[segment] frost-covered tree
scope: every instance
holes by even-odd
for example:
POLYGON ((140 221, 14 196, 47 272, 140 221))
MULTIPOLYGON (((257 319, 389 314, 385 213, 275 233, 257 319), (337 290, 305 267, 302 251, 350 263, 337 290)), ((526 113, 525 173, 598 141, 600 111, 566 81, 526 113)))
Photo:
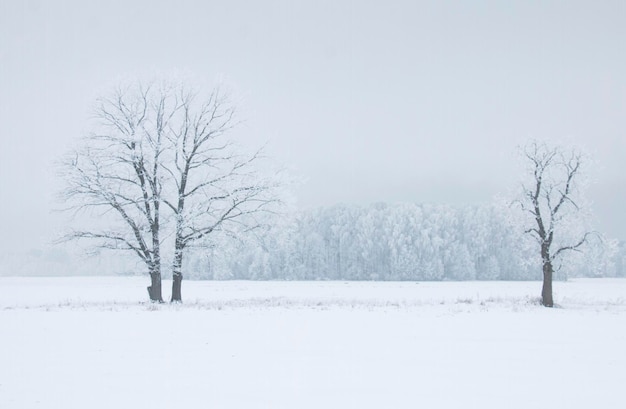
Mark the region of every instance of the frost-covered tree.
POLYGON ((168 103, 167 93, 155 84, 139 84, 120 86, 109 95, 98 99, 94 110, 95 130, 81 140, 81 146, 66 156, 62 163, 62 174, 67 184, 61 195, 69 208, 79 212, 88 212, 87 216, 98 223, 86 223, 85 228, 73 231, 66 238, 92 239, 97 247, 134 252, 147 267, 151 280, 148 289, 150 300, 162 302, 161 281, 161 242, 163 221, 161 212, 162 174, 161 164, 164 147, 164 134, 168 131, 170 116, 177 106, 168 103))
POLYGON ((542 304, 547 307, 553 307, 554 303, 553 298, 552 283, 556 265, 568 251, 579 251, 587 241, 590 233, 579 228, 583 225, 579 183, 582 172, 583 158, 580 152, 573 149, 557 147, 534 141, 523 148, 523 157, 528 167, 529 181, 523 185, 521 198, 519 204, 528 217, 526 233, 530 234, 537 242, 541 258, 543 275, 542 304))
POLYGON ((215 243, 209 239, 218 231, 239 235, 261 225, 258 217, 277 202, 278 174, 265 177, 259 166, 264 159, 259 150, 248 155, 228 136, 235 124, 234 106, 218 88, 207 94, 176 82, 157 81, 146 84, 138 82, 119 87, 109 96, 98 100, 95 116, 98 121, 97 131, 81 140, 81 146, 64 161, 63 172, 66 182, 64 196, 72 208, 80 210, 92 209, 100 219, 97 227, 88 222, 83 229, 72 233, 69 237, 95 239, 102 248, 132 251, 147 265, 152 284, 148 288, 151 301, 162 301, 161 288, 162 248, 171 244, 173 285, 171 301, 181 301, 184 253, 192 247, 205 246, 217 251, 215 243))
POLYGON ((199 243, 215 231, 233 227, 248 230, 258 227, 261 223, 254 217, 267 211, 277 200, 275 192, 279 185, 275 177, 262 177, 257 166, 263 159, 260 151, 247 155, 226 136, 235 125, 235 110, 225 94, 218 88, 205 97, 181 86, 177 90, 179 109, 176 123, 171 126, 168 135, 168 159, 161 164, 174 184, 163 196, 165 204, 174 212, 175 224, 172 296, 171 301, 181 301, 182 266, 185 249, 199 243))

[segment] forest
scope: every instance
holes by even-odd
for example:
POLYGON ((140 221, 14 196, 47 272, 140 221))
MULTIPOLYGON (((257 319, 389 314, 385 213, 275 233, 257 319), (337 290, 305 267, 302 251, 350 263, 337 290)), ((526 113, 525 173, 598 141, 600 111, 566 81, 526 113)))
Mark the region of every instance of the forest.
MULTIPOLYGON (((436 204, 394 204, 379 203, 365 206, 351 205, 338 205, 296 212, 245 240, 215 234, 213 246, 192 251, 189 258, 188 277, 200 279, 307 280, 414 280, 418 281, 461 280, 541 280, 542 269, 535 242, 521 230, 513 212, 505 205, 496 203, 480 205, 456 206, 436 204)), ((572 277, 607 277, 624 276, 625 253, 620 243, 599 236, 585 244, 584 251, 568 253, 564 263, 555 273, 555 279, 562 280, 572 277)))

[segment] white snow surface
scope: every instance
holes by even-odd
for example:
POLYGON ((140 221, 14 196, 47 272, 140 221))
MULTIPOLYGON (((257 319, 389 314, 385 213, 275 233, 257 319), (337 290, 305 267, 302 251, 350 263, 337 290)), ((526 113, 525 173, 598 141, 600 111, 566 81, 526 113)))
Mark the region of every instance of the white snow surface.
MULTIPOLYGON (((539 282, 303 282, 183 281, 184 305, 145 303, 147 277, 31 278, 0 278, 0 408, 418 408, 624 408, 624 380, 626 365, 626 279, 585 279, 555 283, 555 300, 560 306, 551 310, 538 305, 539 282)), ((169 294, 169 282, 164 282, 164 295, 169 294)))

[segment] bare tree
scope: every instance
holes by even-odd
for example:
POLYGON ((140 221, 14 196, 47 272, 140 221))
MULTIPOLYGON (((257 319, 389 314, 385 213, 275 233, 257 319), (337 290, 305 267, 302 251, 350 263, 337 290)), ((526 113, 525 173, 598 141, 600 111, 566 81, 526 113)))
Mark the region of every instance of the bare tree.
POLYGON ((75 211, 91 210, 100 220, 101 228, 91 225, 86 229, 74 232, 68 237, 94 239, 100 247, 134 252, 147 267, 152 281, 148 289, 150 300, 162 302, 161 279, 162 247, 173 240, 173 275, 172 302, 181 301, 184 253, 189 247, 207 245, 208 236, 217 231, 250 230, 260 226, 257 216, 270 210, 272 204, 276 203, 277 174, 263 179, 257 165, 264 159, 260 151, 247 155, 226 136, 236 124, 234 107, 218 88, 205 97, 180 84, 154 82, 146 86, 139 83, 118 89, 108 98, 99 99, 95 115, 103 130, 83 139, 81 148, 69 155, 63 167, 67 185, 63 196, 75 211))
POLYGON ((111 95, 97 100, 94 116, 100 129, 82 140, 81 147, 67 156, 62 165, 62 172, 67 182, 63 195, 70 208, 79 211, 91 210, 90 215, 98 219, 98 223, 92 223, 85 229, 72 232, 67 238, 85 238, 95 240, 97 247, 134 252, 147 267, 152 282, 148 288, 149 296, 152 301, 162 302, 161 277, 161 230, 162 226, 161 201, 162 188, 161 163, 165 147, 165 133, 169 127, 169 122, 180 107, 166 88, 153 84, 145 85, 138 83, 131 86, 117 88, 111 95))
POLYGON ((172 302, 181 302, 182 271, 184 254, 189 247, 206 243, 209 235, 219 230, 228 230, 235 227, 251 230, 259 227, 261 223, 255 216, 271 211, 272 205, 278 202, 274 191, 279 185, 275 175, 269 178, 262 178, 257 166, 262 159, 261 150, 246 156, 226 135, 237 123, 235 119, 235 108, 219 88, 206 97, 181 89, 180 96, 182 111, 178 126, 169 134, 174 156, 164 167, 175 183, 175 187, 164 201, 175 215, 174 258, 172 268, 172 302))
POLYGON ((578 233, 578 237, 572 238, 572 234, 566 231, 568 226, 576 223, 576 217, 581 214, 580 202, 577 196, 577 183, 581 176, 582 155, 575 150, 549 146, 538 142, 532 142, 523 148, 523 158, 529 165, 529 172, 532 176, 531 181, 523 186, 523 197, 519 202, 522 209, 530 218, 526 233, 535 238, 539 245, 543 271, 542 304, 547 307, 554 307, 552 284, 556 262, 566 251, 580 251, 581 247, 585 244, 590 233, 586 232, 578 233))

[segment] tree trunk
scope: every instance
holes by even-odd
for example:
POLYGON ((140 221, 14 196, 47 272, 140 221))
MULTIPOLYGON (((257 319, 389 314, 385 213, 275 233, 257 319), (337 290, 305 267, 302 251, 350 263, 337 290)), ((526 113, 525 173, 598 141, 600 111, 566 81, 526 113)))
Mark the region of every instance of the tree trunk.
POLYGON ((151 227, 153 245, 152 243, 154 268, 151 274, 152 283, 148 290, 152 301, 157 301, 163 304, 162 293, 161 268, 160 250, 159 227, 160 229, 159 216, 159 206, 158 201, 155 201, 154 206, 154 221, 151 227))
POLYGON ((173 280, 172 285, 172 293, 171 302, 182 302, 182 297, 181 293, 182 281, 183 277, 182 274, 182 270, 183 248, 176 248, 175 253, 173 267, 173 272, 172 276, 173 280))
POLYGON ((554 307, 552 285, 553 267, 551 261, 547 260, 548 261, 544 261, 543 268, 543 277, 542 300, 542 305, 546 307, 554 307))
POLYGON ((154 271, 150 273, 151 281, 151 286, 147 287, 150 299, 152 302, 156 302, 163 303, 162 294, 161 275, 159 271, 154 271))
POLYGON ((172 293, 171 302, 176 302, 181 303, 182 301, 181 289, 182 279, 182 274, 175 274, 174 276, 173 274, 172 293))

